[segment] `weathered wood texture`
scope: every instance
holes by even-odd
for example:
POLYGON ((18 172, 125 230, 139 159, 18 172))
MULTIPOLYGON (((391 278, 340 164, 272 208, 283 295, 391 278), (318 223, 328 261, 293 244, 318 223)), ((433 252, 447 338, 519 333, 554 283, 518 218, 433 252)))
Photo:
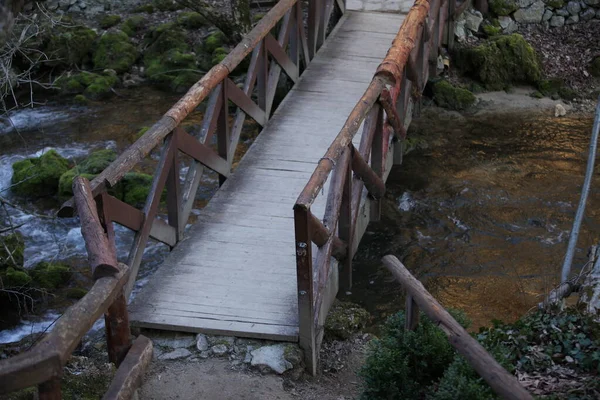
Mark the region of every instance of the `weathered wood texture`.
MULTIPOLYGON (((389 255, 383 258, 383 263, 392 273, 406 291, 412 301, 438 326, 446 333, 451 344, 473 367, 495 392, 505 399, 519 400, 534 399, 520 384, 516 377, 510 374, 450 315, 424 287, 421 282, 416 279, 396 257, 389 255)), ((412 307, 409 327, 413 328, 417 322, 413 313, 419 312, 412 307)))
POLYGON ((113 379, 109 388, 103 397, 103 400, 128 400, 134 398, 135 391, 140 387, 143 377, 152 359, 153 349, 153 345, 151 340, 141 334, 136 339, 113 379))
MULTIPOLYGON (((267 124, 238 166, 202 211, 198 221, 183 240, 177 245, 130 306, 130 317, 133 325, 152 328, 223 334, 283 340, 297 340, 299 323, 294 226, 292 210, 297 196, 369 84, 378 65, 385 55, 405 16, 396 14, 348 13, 342 20, 267 124)), ((314 215, 324 216, 328 186, 321 195, 315 194, 314 215)), ((315 237, 323 236, 323 226, 312 226, 315 237)), ((338 242, 338 253, 344 253, 345 247, 338 242)))

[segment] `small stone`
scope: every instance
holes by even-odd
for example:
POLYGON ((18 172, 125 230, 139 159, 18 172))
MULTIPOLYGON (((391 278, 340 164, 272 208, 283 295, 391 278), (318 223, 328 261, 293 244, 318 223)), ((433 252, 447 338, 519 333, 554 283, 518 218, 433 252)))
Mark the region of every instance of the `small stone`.
POLYGON ((568 17, 565 23, 567 25, 569 25, 574 24, 579 22, 579 15, 572 15, 568 17))
POLYGON ((502 29, 505 30, 513 20, 512 19, 510 16, 500 16, 502 17, 498 17, 498 21, 502 29))
POLYGON ((78 4, 80 8, 84 10, 85 9, 87 8, 87 3, 85 1, 81 0, 80 0, 78 4))
POLYGON ((527 24, 534 23, 541 23, 545 8, 543 1, 539 0, 534 3, 528 8, 522 8, 518 10, 514 13, 514 19, 519 23, 527 24))
POLYGON ((566 7, 568 12, 573 16, 578 15, 578 14, 581 10, 581 7, 579 2, 575 1, 570 1, 567 5, 566 7))
POLYGON ((570 15, 568 11, 567 10, 563 8, 563 9, 556 10, 555 12, 558 16, 567 17, 570 15))
POLYGON ((588 21, 594 18, 596 14, 595 10, 589 8, 580 14, 580 18, 584 21, 588 21))
POLYGON ((202 359, 208 359, 210 356, 210 351, 204 351, 200 353, 199 357, 202 359))
POLYGON ((553 27, 559 27, 564 26, 565 22, 565 18, 562 16, 553 16, 550 21, 550 26, 553 27))
POLYGON ((244 360, 244 363, 249 364, 250 364, 252 360, 252 356, 251 352, 255 349, 251 346, 249 346, 248 345, 247 350, 244 360))
POLYGON ((252 358, 251 365, 259 368, 263 370, 270 370, 278 374, 282 374, 286 371, 293 368, 293 366, 290 362, 286 360, 284 355, 285 351, 285 345, 281 344, 276 345, 262 347, 251 352, 252 358))
POLYGON ((188 348, 193 346, 197 343, 194 336, 183 336, 181 337, 161 337, 153 339, 154 343, 159 346, 169 348, 177 349, 184 348, 188 348))
POLYGON ((70 0, 59 0, 58 5, 59 3, 59 7, 62 11, 63 10, 67 11, 70 5, 70 0))
POLYGON ((587 5, 594 7, 596 7, 600 6, 600 0, 584 0, 587 5))
POLYGON ((213 346, 221 344, 225 345, 227 347, 231 347, 233 346, 235 342, 235 338, 234 337, 226 336, 210 336, 212 337, 207 337, 208 341, 211 346, 213 346))
POLYGON ((474 11, 469 11, 465 12, 465 28, 470 30, 474 32, 478 32, 480 25, 483 21, 483 17, 481 13, 481 12, 472 10, 474 11))
POLYGON ((532 5, 535 1, 536 0, 517 0, 517 4, 519 8, 526 8, 532 5))
POLYGON ((160 360, 174 360, 183 358, 187 358, 193 354, 188 350, 183 348, 179 348, 171 352, 163 354, 157 358, 160 360))
POLYGON ((208 350, 209 346, 208 340, 204 334, 198 334, 196 337, 196 346, 198 350, 198 351, 203 352, 208 350))
POLYGON ((588 8, 589 6, 582 0, 580 1, 579 2, 580 6, 582 10, 584 10, 588 8))
POLYGON ((566 110, 562 104, 556 104, 555 109, 555 117, 561 117, 566 115, 566 110))
POLYGON ((456 37, 458 38, 459 42, 461 42, 465 40, 467 35, 467 31, 465 26, 466 22, 465 20, 461 20, 456 22, 455 26, 455 30, 454 32, 456 37))
POLYGON ((82 9, 77 5, 72 5, 71 7, 70 5, 69 12, 73 13, 77 13, 82 11, 82 9))
POLYGON ((213 346, 211 349, 212 353, 218 356, 222 356, 226 355, 229 351, 229 348, 224 344, 220 344, 213 346))
POLYGON ((552 18, 553 14, 552 11, 551 11, 547 9, 544 13, 542 19, 544 22, 548 21, 552 18))

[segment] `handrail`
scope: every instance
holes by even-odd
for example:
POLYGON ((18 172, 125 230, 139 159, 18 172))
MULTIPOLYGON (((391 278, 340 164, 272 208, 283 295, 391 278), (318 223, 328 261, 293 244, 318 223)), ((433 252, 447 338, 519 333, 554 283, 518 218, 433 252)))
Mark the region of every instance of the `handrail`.
POLYGON ((353 109, 336 137, 320 160, 294 205, 294 212, 299 320, 299 342, 305 353, 305 362, 312 373, 316 373, 320 343, 322 339, 324 319, 336 293, 338 283, 331 269, 332 256, 341 263, 342 269, 339 276, 339 284, 350 290, 352 282, 352 260, 358 241, 368 221, 379 219, 381 205, 380 200, 385 192, 385 176, 389 169, 391 156, 402 151, 397 149, 406 135, 405 123, 410 111, 410 102, 418 106, 418 99, 428 78, 430 64, 436 65, 439 49, 445 33, 450 47, 454 29, 452 19, 447 17, 455 11, 455 0, 416 0, 399 29, 385 57, 377 68, 369 85, 353 109), (331 176, 324 214, 321 219, 314 215, 311 208, 331 176), (352 140, 362 125, 362 134, 359 149, 354 148, 352 140), (362 201, 365 193, 368 201, 362 201))
POLYGON ((450 343, 473 367, 498 395, 505 399, 516 400, 532 400, 533 398, 518 381, 516 377, 507 372, 482 346, 478 341, 471 337, 468 333, 424 287, 395 256, 389 255, 382 258, 384 264, 407 292, 406 329, 411 330, 417 329, 419 308, 440 328, 447 334, 450 343))
MULTIPOLYGON (((6 393, 39 384, 40 397, 60 398, 60 380, 64 366, 83 337, 101 315, 105 314, 106 331, 109 359, 118 366, 129 356, 128 352, 131 345, 128 317, 123 289, 128 281, 130 271, 128 266, 117 262, 112 226, 107 223, 104 215, 99 213, 88 180, 82 177, 76 177, 73 183, 76 206, 82 222, 82 231, 95 282, 90 291, 81 299, 69 308, 57 321, 50 332, 37 344, 31 349, 16 356, 0 361, 0 394, 6 393)), ((145 342, 141 335, 136 341, 151 351, 151 344, 145 342)), ((135 365, 137 360, 134 356, 128 363, 135 365)), ((120 375, 127 375, 127 371, 121 371, 120 375)))

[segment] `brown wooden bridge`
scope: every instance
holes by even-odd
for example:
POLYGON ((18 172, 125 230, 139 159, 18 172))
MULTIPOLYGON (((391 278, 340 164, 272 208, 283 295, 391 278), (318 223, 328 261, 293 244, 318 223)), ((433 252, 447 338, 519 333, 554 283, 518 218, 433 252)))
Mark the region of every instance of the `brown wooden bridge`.
POLYGON ((280 0, 230 54, 210 71, 144 135, 90 183, 81 178, 74 182, 75 197, 62 206, 59 216, 79 215, 96 283, 88 295, 66 312, 43 342, 27 353, 0 364, 0 393, 40 383, 40 398, 60 398, 59 378, 64 364, 80 339, 98 317, 105 313, 110 359, 121 366, 106 398, 126 398, 141 376, 136 364, 149 362, 150 342, 141 335, 131 344, 128 326, 295 341, 304 349, 307 368, 315 374, 325 318, 339 288, 352 286, 351 261, 369 221, 379 219, 381 198, 385 191, 385 181, 393 164, 401 161, 403 139, 431 68, 435 68, 439 51, 446 38, 452 42, 455 0, 419 0, 415 2, 384 0, 280 0), (140 211, 110 195, 110 189, 157 147, 162 152, 145 206, 140 211), (163 242, 173 250, 128 307, 126 301, 134 284, 148 240, 163 242), (204 171, 218 172, 221 186, 199 216, 189 233, 184 233, 204 171), (233 173, 232 165, 244 123, 248 116, 263 128, 233 173), (116 263, 113 222, 135 231, 135 241, 125 264, 116 263), (207 104, 202 128, 197 136, 186 131, 182 123, 205 99, 207 104), (295 83, 277 109, 273 110, 276 87, 283 72, 295 83), (250 63, 243 87, 238 87, 228 75, 247 59, 250 63), (184 180, 179 179, 182 167, 189 168, 184 180), (166 207, 160 202, 166 190, 166 207), (210 146, 216 136, 217 147, 210 146))

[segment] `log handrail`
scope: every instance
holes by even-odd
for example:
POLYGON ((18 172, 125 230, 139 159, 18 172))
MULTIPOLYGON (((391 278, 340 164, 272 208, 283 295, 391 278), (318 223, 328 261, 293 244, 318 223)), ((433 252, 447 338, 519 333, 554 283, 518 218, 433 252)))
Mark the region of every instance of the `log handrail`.
POLYGON ((298 197, 294 206, 296 257, 297 269, 300 346, 304 348, 306 365, 314 374, 317 370, 318 350, 322 337, 324 317, 332 295, 330 291, 332 256, 342 263, 338 282, 349 291, 352 283, 352 258, 356 249, 356 233, 364 194, 368 195, 370 220, 378 220, 381 210, 381 199, 385 193, 385 175, 389 167, 389 155, 397 151, 394 144, 406 139, 405 123, 411 99, 417 108, 420 100, 413 93, 421 93, 428 78, 430 65, 435 66, 445 32, 451 47, 453 23, 448 17, 454 9, 455 0, 416 0, 399 29, 385 57, 377 68, 369 85, 351 112, 340 131, 318 163, 307 183, 298 197), (324 216, 315 216, 311 208, 330 179, 324 216), (359 149, 355 148, 352 141, 362 125, 362 134, 359 149))
POLYGON ((389 255, 382 258, 384 264, 406 291, 408 296, 407 301, 408 306, 406 315, 407 329, 415 329, 418 322, 418 309, 422 310, 448 337, 450 344, 463 356, 498 395, 505 399, 514 400, 532 400, 533 398, 518 381, 517 378, 504 369, 481 345, 478 341, 473 338, 424 287, 395 256, 389 255))

